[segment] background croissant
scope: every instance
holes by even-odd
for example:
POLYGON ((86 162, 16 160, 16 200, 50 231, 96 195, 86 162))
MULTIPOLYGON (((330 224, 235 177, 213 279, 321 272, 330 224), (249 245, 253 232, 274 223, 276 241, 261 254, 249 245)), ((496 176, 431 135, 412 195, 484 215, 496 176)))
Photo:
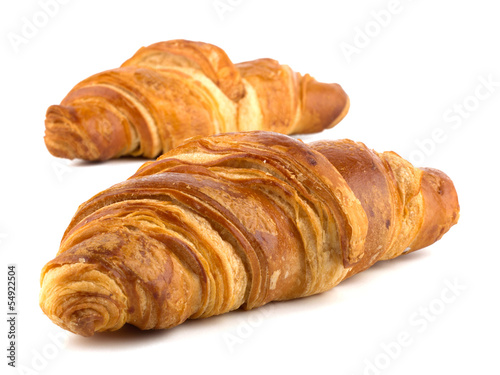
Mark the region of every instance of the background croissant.
POLYGON ((54 156, 72 159, 103 160, 129 155, 153 158, 173 148, 192 136, 206 136, 218 133, 253 130, 266 130, 288 134, 317 132, 334 126, 347 114, 350 100, 339 85, 320 83, 307 74, 303 76, 271 59, 260 59, 234 65, 223 50, 211 44, 181 40, 171 40, 142 48, 119 68, 99 73, 77 84, 61 102, 48 108, 46 116, 45 145, 54 156))
POLYGON ((315 142, 309 145, 281 134, 265 132, 244 132, 192 139, 153 162, 146 163, 129 179, 98 194, 80 206, 65 233, 57 257, 46 265, 41 274, 40 307, 57 325, 87 337, 97 331, 116 330, 128 322, 142 329, 172 328, 189 318, 208 317, 240 308, 252 309, 272 301, 292 299, 326 291, 345 279, 369 267, 379 260, 389 259, 427 246, 438 240, 459 218, 459 204, 453 182, 443 173, 434 169, 417 169, 393 152, 377 153, 362 144, 347 140, 315 142))

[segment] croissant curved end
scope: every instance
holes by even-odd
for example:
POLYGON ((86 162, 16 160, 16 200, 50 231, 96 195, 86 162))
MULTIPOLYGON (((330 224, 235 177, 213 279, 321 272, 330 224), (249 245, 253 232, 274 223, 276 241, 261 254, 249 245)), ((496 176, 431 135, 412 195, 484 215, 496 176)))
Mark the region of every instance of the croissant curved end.
POLYGON ((70 317, 69 322, 72 332, 83 336, 88 337, 92 336, 96 330, 96 326, 99 327, 102 323, 103 319, 99 313, 91 308, 76 310, 70 317))
MULTIPOLYGON (((349 97, 345 92, 340 85, 335 83, 328 84, 322 83, 318 83, 322 85, 326 85, 326 94, 330 94, 330 99, 332 102, 337 101, 338 103, 337 107, 330 112, 332 120, 326 128, 331 128, 338 124, 341 120, 342 121, 347 114, 350 108, 350 101, 349 97)), ((333 107, 331 104, 325 103, 327 108, 333 107)))
POLYGON ((299 127, 303 129, 298 129, 299 132, 304 131, 310 132, 315 131, 321 131, 325 129, 331 128, 338 124, 348 113, 350 106, 350 101, 348 96, 339 84, 333 83, 325 83, 319 82, 306 74, 302 79, 302 116, 299 127))
POLYGON ((424 202, 425 211, 422 226, 417 236, 406 252, 414 251, 430 245, 437 241, 454 225, 458 222, 460 209, 457 192, 451 179, 443 172, 439 170, 431 168, 419 168, 423 171, 421 185, 424 202))
POLYGON ((78 106, 51 105, 47 110, 45 124, 46 128, 44 140, 47 148, 53 156, 70 159, 81 159, 93 161, 98 160, 106 160, 118 156, 130 142, 128 142, 120 118, 108 108, 86 103, 78 106))
POLYGON ((47 148, 51 154, 57 157, 72 159, 79 158, 86 158, 87 156, 96 157, 98 152, 92 145, 88 137, 85 133, 82 128, 77 125, 78 120, 76 112, 73 107, 57 105, 52 105, 47 109, 45 124, 46 128, 44 140, 47 148))
POLYGON ((127 317, 126 298, 115 282, 108 276, 86 265, 75 264, 65 265, 50 269, 42 275, 42 286, 40 294, 40 306, 46 315, 57 325, 76 334, 88 337, 94 335, 95 332, 114 330, 121 328, 126 323, 127 317))

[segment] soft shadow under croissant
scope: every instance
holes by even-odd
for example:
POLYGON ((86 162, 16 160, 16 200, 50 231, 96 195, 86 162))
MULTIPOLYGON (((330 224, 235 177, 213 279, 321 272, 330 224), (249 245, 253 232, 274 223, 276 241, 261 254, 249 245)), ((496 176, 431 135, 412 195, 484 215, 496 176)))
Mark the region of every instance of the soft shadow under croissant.
POLYGON ((416 168, 393 152, 378 153, 359 143, 348 140, 315 142, 309 145, 281 134, 265 132, 244 132, 192 139, 154 161, 146 163, 130 178, 98 194, 80 206, 63 237, 58 255, 43 268, 41 279, 40 306, 54 323, 77 334, 88 336, 100 331, 117 330, 127 322, 145 330, 175 327, 188 319, 208 317, 240 308, 252 309, 272 301, 292 299, 323 292, 379 261, 417 250, 435 242, 457 222, 459 214, 457 195, 451 180, 439 170, 416 168))

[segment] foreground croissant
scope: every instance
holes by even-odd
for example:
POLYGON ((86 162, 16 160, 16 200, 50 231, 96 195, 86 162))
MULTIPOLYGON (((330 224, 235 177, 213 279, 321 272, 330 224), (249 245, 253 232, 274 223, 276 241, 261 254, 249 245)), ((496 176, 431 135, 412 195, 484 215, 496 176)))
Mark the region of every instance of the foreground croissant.
POLYGON ((347 114, 350 100, 339 85, 320 83, 307 74, 303 76, 271 59, 260 59, 234 65, 222 49, 210 44, 180 40, 174 40, 155 44, 142 48, 119 68, 94 75, 76 85, 59 105, 50 106, 47 111, 45 141, 47 148, 54 156, 72 159, 103 160, 128 155, 153 158, 175 147, 191 136, 205 136, 226 132, 264 130, 288 134, 317 132, 334 126, 347 114))
POLYGON ((345 279, 369 267, 379 260, 388 259, 428 246, 440 238, 458 220, 459 206, 453 183, 444 173, 433 169, 417 169, 393 152, 375 153, 362 144, 347 140, 317 142, 307 145, 282 134, 262 132, 247 132, 193 139, 156 160, 145 164, 129 179, 98 194, 80 206, 66 231, 57 257, 46 265, 42 271, 40 302, 43 311, 58 325, 77 334, 91 337, 96 331, 117 330, 127 322, 143 329, 171 328, 190 318, 208 317, 240 308, 252 309, 272 301, 292 299, 326 291, 345 279))

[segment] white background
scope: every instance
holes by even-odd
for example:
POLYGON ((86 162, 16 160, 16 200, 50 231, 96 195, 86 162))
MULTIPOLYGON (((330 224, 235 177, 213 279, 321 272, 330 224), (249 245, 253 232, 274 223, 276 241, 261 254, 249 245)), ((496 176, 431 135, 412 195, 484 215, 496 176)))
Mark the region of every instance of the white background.
POLYGON ((219 15, 212 1, 68 1, 44 17, 40 2, 32 1, 4 1, 0 7, 0 103, 1 107, 0 164, 0 373, 14 374, 163 373, 245 373, 398 374, 497 374, 500 330, 498 297, 500 250, 498 239, 498 127, 500 123, 500 14, 495 0, 420 0, 307 1, 221 0, 230 9, 219 15), (76 83, 92 74, 118 66, 143 45, 176 38, 206 41, 222 47, 234 63, 268 56, 322 81, 340 83, 351 97, 351 111, 343 122, 333 129, 302 139, 351 138, 379 151, 393 150, 418 165, 442 169, 454 180, 461 204, 461 220, 442 240, 428 248, 393 261, 384 262, 321 295, 188 323, 168 331, 142 332, 129 327, 118 332, 85 338, 65 333, 46 318, 38 307, 39 277, 42 266, 55 256, 61 236, 77 206, 99 191, 130 176, 143 161, 121 160, 99 165, 53 158, 43 144, 45 109, 59 102, 76 83), (12 262, 18 269, 17 370, 7 367, 7 267, 12 262), (38 33, 27 34, 26 21, 39 23, 38 33), (12 43, 13 35, 25 38, 22 44, 12 43), (403 334, 405 346, 394 344, 403 334))

